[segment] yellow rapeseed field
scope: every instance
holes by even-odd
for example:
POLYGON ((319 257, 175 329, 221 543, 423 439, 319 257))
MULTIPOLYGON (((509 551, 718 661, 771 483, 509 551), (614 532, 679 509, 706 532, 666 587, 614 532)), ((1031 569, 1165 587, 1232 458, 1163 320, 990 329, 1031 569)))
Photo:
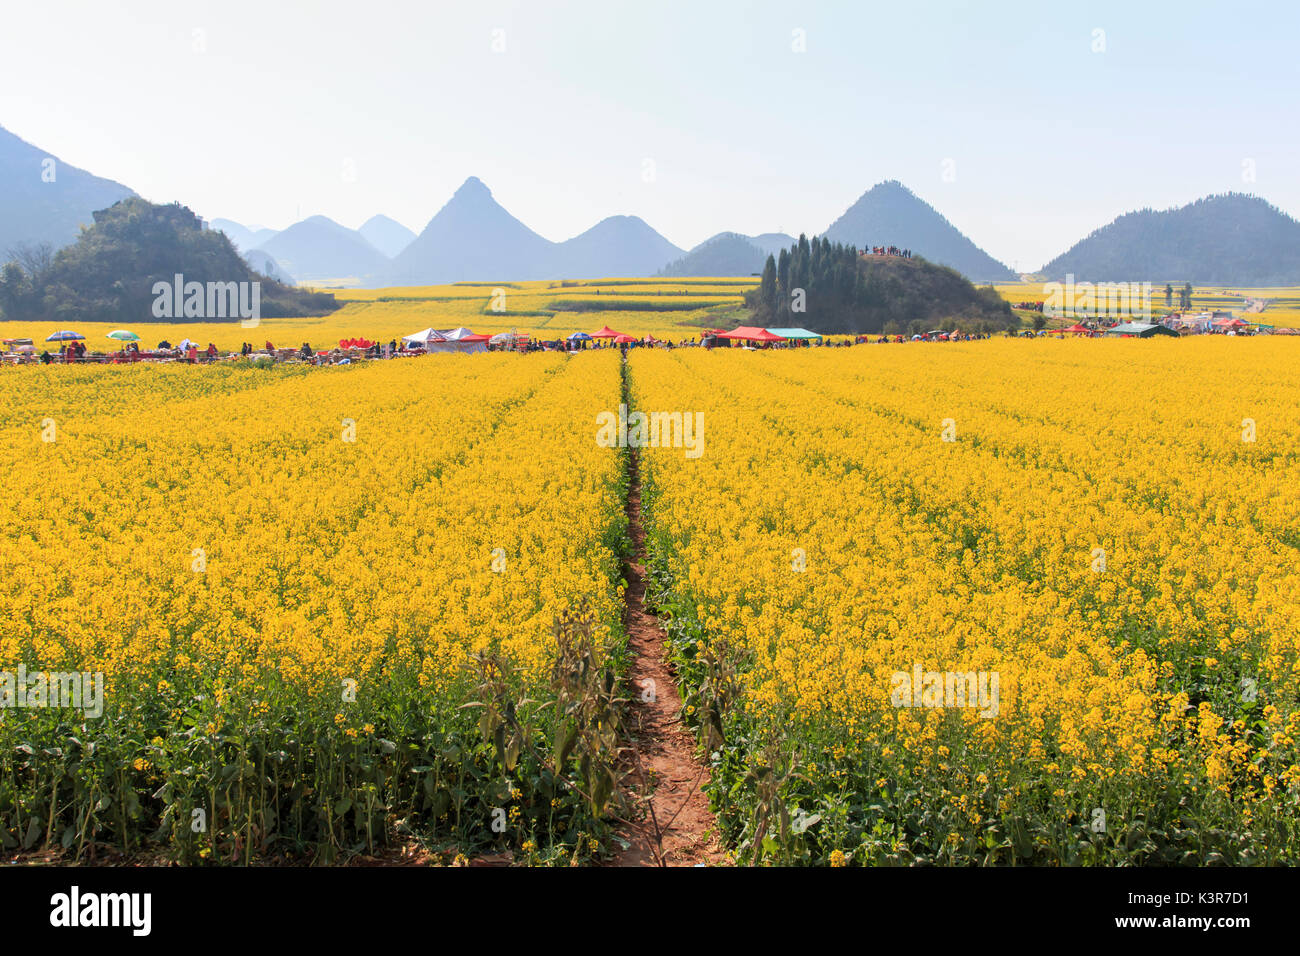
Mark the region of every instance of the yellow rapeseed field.
MULTIPOLYGON (((648 334, 675 341, 697 338, 701 329, 723 324, 729 311, 739 307, 744 294, 757 279, 622 279, 480 283, 377 289, 331 289, 344 306, 328 316, 299 318, 264 318, 252 329, 235 322, 161 322, 143 315, 138 323, 73 323, 72 330, 83 334, 89 351, 111 352, 121 348, 107 334, 124 326, 142 336, 142 347, 152 348, 165 339, 174 344, 187 337, 205 346, 210 342, 225 352, 236 352, 245 341, 259 348, 268 340, 277 347, 299 348, 305 341, 318 350, 332 347, 342 339, 360 337, 385 342, 431 327, 438 329, 465 327, 483 333, 516 331, 544 339, 558 339, 579 331, 592 332, 604 325, 640 338, 648 334)), ((40 350, 48 347, 57 354, 58 343, 46 347, 44 338, 61 329, 50 322, 0 322, 0 338, 32 338, 40 350)))
POLYGON ((1300 609, 1300 347, 1284 340, 994 341, 943 346, 908 345, 774 352, 637 352, 630 365, 634 407, 703 413, 705 447, 695 460, 672 448, 647 448, 643 467, 651 557, 678 660, 703 727, 714 720, 715 796, 734 840, 755 858, 828 860, 834 851, 859 862, 1296 862, 1297 854, 1300 609), (777 796, 793 822, 782 839, 774 822, 756 847, 759 823, 777 813, 764 781, 786 779, 777 796))
MULTIPOLYGON (((528 827, 511 826, 515 842, 579 827, 576 798, 540 770, 504 775, 475 729, 480 714, 461 709, 489 676, 540 702, 548 698, 555 620, 585 604, 600 652, 617 655, 622 641, 617 554, 625 535, 619 453, 594 444, 587 422, 619 400, 617 357, 613 351, 570 360, 559 354, 442 356, 440 362, 379 362, 351 368, 25 367, 0 374, 7 413, 0 434, 6 479, 0 514, 5 533, 0 555, 0 669, 104 674, 103 715, 17 706, 0 712, 0 748, 20 760, 0 781, 0 836, 8 846, 56 845, 78 853, 99 842, 193 859, 228 859, 306 849, 324 859, 386 838, 395 818, 467 847, 498 837, 489 825, 495 807, 528 817, 528 827)), ((528 729, 545 730, 557 721, 540 712, 528 729)))
POLYGON ((1300 345, 1286 339, 1212 337, 1170 340, 995 340, 765 351, 705 350, 460 355, 339 367, 218 365, 28 366, 0 370, 5 495, 0 500, 0 844, 87 860, 108 851, 189 862, 328 861, 411 841, 449 853, 508 850, 530 863, 578 863, 608 849, 620 687, 627 657, 620 559, 628 554, 629 455, 639 454, 651 603, 664 619, 686 711, 711 768, 710 797, 738 861, 825 864, 1228 864, 1298 862, 1300 649, 1300 345), (621 449, 599 439, 602 418, 620 406, 699 420, 698 445, 621 449), (102 675, 102 708, 49 705, 58 676, 21 688, 18 672, 102 675))

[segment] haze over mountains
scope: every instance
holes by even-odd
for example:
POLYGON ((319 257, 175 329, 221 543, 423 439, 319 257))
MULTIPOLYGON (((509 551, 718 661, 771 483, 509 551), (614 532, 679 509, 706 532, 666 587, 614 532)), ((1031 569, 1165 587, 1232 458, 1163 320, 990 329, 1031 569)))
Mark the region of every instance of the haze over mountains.
POLYGON ((93 224, 93 213, 137 194, 122 184, 98 177, 65 163, 0 127, 0 259, 6 258, 5 253, 16 245, 48 242, 56 248, 72 243, 79 235, 79 226, 93 224))
POLYGON ((551 242, 526 226, 496 202, 487 186, 476 177, 469 177, 408 247, 394 261, 384 284, 435 284, 458 281, 492 281, 649 275, 682 251, 636 216, 612 216, 576 237, 560 243, 551 242))
POLYGON ((558 245, 555 250, 558 275, 576 278, 595 278, 615 276, 640 276, 648 274, 649 270, 684 252, 636 216, 610 216, 581 234, 558 245))
MULTIPOLYGON (((636 216, 610 216, 571 239, 553 243, 503 209, 483 182, 471 175, 418 235, 388 216, 376 215, 354 231, 324 216, 312 216, 280 232, 217 218, 209 226, 222 230, 248 261, 290 281, 342 280, 369 287, 457 282, 653 276, 750 276, 762 271, 766 258, 796 241, 782 232, 750 236, 723 231, 685 252, 636 216)), ((1072 273, 1081 281, 1184 281, 1265 286, 1300 284, 1300 223, 1258 197, 1230 194, 1208 197, 1175 210, 1130 212, 1094 232, 1043 268, 1049 279, 1072 273)), ((95 212, 136 194, 127 187, 68 165, 0 127, 0 257, 18 245, 48 242, 57 248, 71 243, 95 212)), ((858 246, 893 245, 953 269, 975 281, 1015 281, 1013 271, 980 248, 938 212, 897 181, 885 181, 868 190, 819 235, 834 242, 858 246)))
POLYGON ((388 284, 411 285, 480 280, 491 281, 515 278, 522 280, 547 278, 552 260, 552 243, 530 229, 494 201, 488 188, 476 177, 470 176, 413 241, 393 262, 387 273, 388 284))
POLYGON ((387 268, 390 260, 355 230, 348 229, 325 216, 316 215, 302 221, 278 233, 258 248, 271 256, 300 281, 345 278, 365 279, 378 274, 387 268))
POLYGON ((387 216, 380 214, 374 216, 358 228, 357 232, 372 245, 390 259, 396 257, 416 238, 416 234, 405 226, 387 216))
POLYGON ((277 234, 278 230, 251 226, 247 227, 231 220, 223 219, 214 219, 207 225, 211 228, 223 231, 236 247, 243 252, 251 251, 268 241, 277 234))

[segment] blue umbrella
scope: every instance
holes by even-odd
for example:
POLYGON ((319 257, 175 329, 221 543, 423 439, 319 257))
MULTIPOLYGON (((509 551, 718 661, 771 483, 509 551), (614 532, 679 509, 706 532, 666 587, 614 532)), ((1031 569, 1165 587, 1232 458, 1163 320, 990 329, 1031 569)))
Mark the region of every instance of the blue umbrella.
POLYGON ((571 341, 589 341, 593 338, 588 334, 580 331, 572 334, 567 338, 571 341))
POLYGON ((68 331, 66 330, 53 333, 45 340, 48 342, 58 341, 79 340, 84 339, 84 336, 74 331, 68 331))

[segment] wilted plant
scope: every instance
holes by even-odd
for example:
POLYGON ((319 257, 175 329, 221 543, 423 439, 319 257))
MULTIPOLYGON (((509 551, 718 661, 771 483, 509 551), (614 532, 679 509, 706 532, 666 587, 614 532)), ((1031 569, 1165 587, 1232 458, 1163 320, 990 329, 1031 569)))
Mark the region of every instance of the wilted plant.
POLYGON ((560 618, 554 626, 557 654, 552 670, 551 683, 556 696, 554 705, 557 717, 552 758, 558 772, 571 757, 577 759, 581 778, 592 815, 599 818, 611 801, 621 800, 618 784, 621 728, 621 708, 628 700, 620 695, 617 671, 599 652, 593 639, 594 614, 585 598, 576 610, 560 618))

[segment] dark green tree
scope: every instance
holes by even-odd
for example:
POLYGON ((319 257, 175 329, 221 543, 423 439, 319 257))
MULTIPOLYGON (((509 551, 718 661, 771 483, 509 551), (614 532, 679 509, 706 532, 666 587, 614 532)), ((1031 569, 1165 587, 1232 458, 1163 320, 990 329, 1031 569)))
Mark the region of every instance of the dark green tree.
POLYGON ((775 258, 769 254, 764 267, 759 288, 759 297, 765 309, 771 314, 775 314, 778 299, 777 282, 777 272, 775 258))
POLYGON ((906 260, 890 257, 860 257, 855 247, 840 245, 820 237, 811 240, 802 235, 797 243, 767 261, 759 285, 746 295, 746 305, 753 311, 752 322, 764 326, 802 326, 824 334, 873 333, 885 328, 908 328, 923 324, 922 332, 938 325, 970 331, 997 331, 1017 325, 1009 306, 991 287, 977 289, 959 273, 917 257, 906 260), (804 290, 806 311, 794 314, 790 308, 795 291, 804 290))

